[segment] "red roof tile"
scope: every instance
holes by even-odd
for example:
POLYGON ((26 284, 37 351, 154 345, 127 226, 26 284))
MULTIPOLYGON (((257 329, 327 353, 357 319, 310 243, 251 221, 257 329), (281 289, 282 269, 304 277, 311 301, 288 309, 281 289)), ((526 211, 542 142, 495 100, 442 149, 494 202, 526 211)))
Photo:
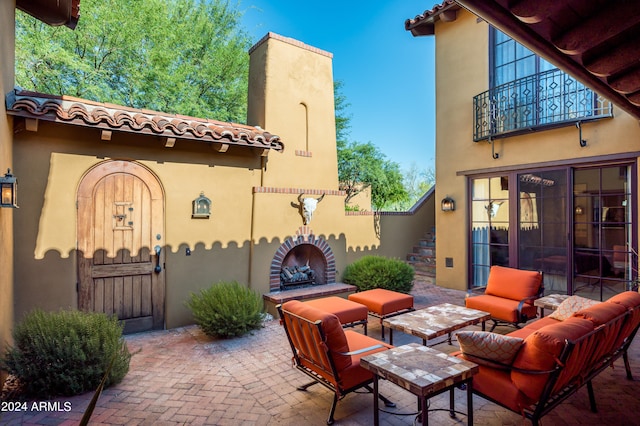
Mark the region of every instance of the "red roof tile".
POLYGON ((22 117, 33 118, 82 126, 136 133, 153 134, 160 136, 219 143, 280 151, 284 151, 284 145, 279 137, 260 128, 241 124, 164 113, 104 103, 100 103, 68 96, 57 96, 28 91, 16 90, 9 93, 6 98, 7 114, 22 117))

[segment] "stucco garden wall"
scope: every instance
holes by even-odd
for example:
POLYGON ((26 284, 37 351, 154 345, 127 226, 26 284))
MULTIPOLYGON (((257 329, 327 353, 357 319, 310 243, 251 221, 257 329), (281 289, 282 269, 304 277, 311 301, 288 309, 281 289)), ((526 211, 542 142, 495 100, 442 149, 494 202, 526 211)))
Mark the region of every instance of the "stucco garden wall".
POLYGON ((284 153, 273 151, 262 157, 259 150, 231 146, 225 154, 217 152, 203 142, 178 140, 173 148, 166 148, 157 136, 113 131, 110 141, 102 141, 99 129, 39 120, 36 131, 24 130, 15 135, 15 169, 25 171, 20 174, 20 212, 15 217, 15 230, 20 236, 15 248, 16 261, 15 294, 16 318, 36 307, 48 310, 78 307, 77 284, 78 280, 77 247, 78 229, 77 192, 83 176, 96 165, 113 160, 134 161, 149 170, 162 187, 164 202, 164 227, 165 319, 167 329, 193 322, 185 303, 190 294, 221 280, 236 280, 261 293, 269 292, 270 265, 279 246, 304 226, 298 209, 293 206, 302 192, 316 198, 325 193, 308 227, 314 235, 325 238, 335 256, 337 282, 347 264, 368 253, 403 258, 424 233, 432 227, 432 205, 426 204, 414 214, 377 218, 370 214, 346 214, 344 208, 344 193, 338 190, 331 55, 300 43, 271 34, 251 51, 259 60, 251 59, 250 122, 280 136, 286 145, 284 153), (192 202, 201 192, 213 202, 209 219, 192 219, 192 202))

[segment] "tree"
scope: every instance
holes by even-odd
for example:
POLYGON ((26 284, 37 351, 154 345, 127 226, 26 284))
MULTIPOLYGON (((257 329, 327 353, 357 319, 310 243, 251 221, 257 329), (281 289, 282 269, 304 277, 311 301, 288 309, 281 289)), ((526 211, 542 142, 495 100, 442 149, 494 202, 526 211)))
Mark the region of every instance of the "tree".
POLYGON ((349 142, 338 148, 338 170, 341 189, 346 192, 345 204, 355 196, 366 189, 371 187, 371 200, 374 210, 380 210, 390 204, 404 200, 408 195, 402 183, 402 176, 398 164, 387 159, 385 155, 372 143, 349 142))
POLYGON ((334 83, 334 100, 336 135, 336 139, 338 147, 343 146, 347 143, 347 139, 351 125, 350 123, 351 117, 346 111, 350 105, 347 101, 346 96, 341 91, 344 84, 341 80, 336 80, 334 83))
POLYGON ((16 82, 22 88, 58 95, 71 95, 97 101, 228 121, 244 122, 246 118, 246 92, 248 73, 248 58, 247 51, 251 44, 250 38, 240 27, 241 13, 227 2, 220 0, 83 0, 81 17, 75 31, 62 27, 51 27, 21 12, 16 14, 16 82))

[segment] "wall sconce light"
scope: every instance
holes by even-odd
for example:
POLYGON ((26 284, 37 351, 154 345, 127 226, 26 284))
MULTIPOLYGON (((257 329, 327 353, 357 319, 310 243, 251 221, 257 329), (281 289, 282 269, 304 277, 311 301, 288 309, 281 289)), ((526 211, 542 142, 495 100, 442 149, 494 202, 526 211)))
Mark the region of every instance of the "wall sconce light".
POLYGON ((211 201, 209 198, 205 197, 203 192, 201 192, 199 197, 192 201, 192 218, 210 218, 211 201))
POLYGON ((444 211, 454 211, 455 209, 455 203, 453 199, 447 196, 441 202, 441 210, 444 211))
POLYGON ((0 186, 1 192, 0 207, 18 208, 17 201, 17 179, 11 174, 11 170, 9 168, 4 177, 0 176, 0 186))
POLYGON ((584 212, 583 208, 580 206, 576 206, 575 209, 575 214, 578 215, 582 215, 584 212))

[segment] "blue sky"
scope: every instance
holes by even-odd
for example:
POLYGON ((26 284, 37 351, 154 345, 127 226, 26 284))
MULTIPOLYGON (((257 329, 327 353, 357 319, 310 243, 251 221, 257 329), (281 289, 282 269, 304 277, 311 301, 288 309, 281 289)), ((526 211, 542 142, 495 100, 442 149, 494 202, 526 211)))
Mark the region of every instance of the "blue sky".
POLYGON ((435 151, 435 93, 434 36, 413 38, 404 28, 405 19, 414 17, 435 4, 417 0, 366 1, 353 0, 312 2, 284 0, 242 0, 240 9, 244 11, 243 25, 256 42, 269 31, 298 40, 333 54, 333 67, 334 79, 343 81, 342 91, 350 105, 347 113, 351 115, 350 140, 375 143, 389 159, 400 164, 402 169, 407 169, 414 163, 421 171, 434 167, 435 151))

